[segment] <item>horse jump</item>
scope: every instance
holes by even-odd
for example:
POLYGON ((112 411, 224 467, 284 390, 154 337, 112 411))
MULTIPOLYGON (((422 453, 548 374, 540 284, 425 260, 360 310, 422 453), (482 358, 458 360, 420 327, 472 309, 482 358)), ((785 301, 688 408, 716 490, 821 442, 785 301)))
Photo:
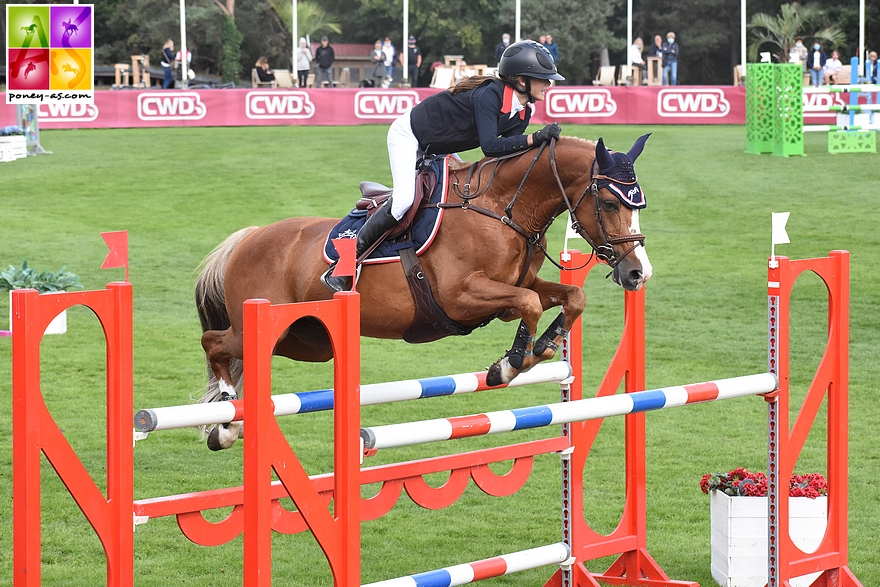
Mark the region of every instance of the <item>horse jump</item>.
MULTIPOLYGON (((38 296, 33 290, 13 292, 14 520, 14 575, 16 587, 40 585, 39 457, 42 449, 94 527, 107 552, 108 584, 129 586, 133 581, 132 514, 175 515, 195 530, 187 537, 203 535, 202 543, 219 543, 244 532, 245 586, 271 585, 271 533, 273 528, 291 533, 310 527, 329 560, 339 587, 358 587, 360 580, 359 523, 390 510, 405 485, 412 498, 425 507, 444 507, 459 497, 465 487, 455 480, 472 478, 482 490, 493 495, 509 495, 526 481, 533 455, 563 451, 563 543, 574 557, 546 585, 598 586, 598 579, 622 584, 691 585, 695 583, 670 580, 647 553, 643 504, 645 499, 644 412, 627 414, 627 493, 622 522, 612 534, 603 537, 590 529, 583 517, 582 491, 583 467, 599 420, 564 423, 561 437, 408 463, 360 469, 358 383, 360 378, 357 294, 343 293, 324 303, 273 305, 261 300, 244 303, 245 323, 260 327, 245 329, 245 395, 243 411, 250 431, 245 442, 244 487, 133 503, 133 452, 129 427, 131 407, 131 284, 110 284, 107 290, 38 296), (46 410, 39 385, 39 344, 46 325, 59 311, 77 304, 87 305, 99 316, 107 334, 108 498, 101 495, 46 410), (304 316, 316 316, 326 326, 338 355, 334 365, 336 473, 309 479, 278 429, 271 394, 271 359, 274 342, 290 322, 304 316), (203 509, 236 505, 231 517, 218 524, 191 521, 203 509), (590 574, 581 561, 613 554, 621 556, 604 574, 590 574), (453 470, 449 483, 439 491, 421 486, 424 474, 453 470), (281 497, 292 497, 299 510, 273 522, 273 505, 281 497), (383 481, 382 491, 368 501, 359 498, 360 484, 383 481), (496 477, 484 464, 515 459, 510 473, 496 477), (336 504, 332 516, 325 505, 331 496, 336 504), (274 470, 282 482, 272 484, 268 470, 274 470)), ((779 257, 768 275, 768 371, 779 380, 779 389, 768 396, 771 507, 775 507, 770 544, 778 545, 771 558, 771 585, 781 585, 793 576, 821 570, 831 585, 860 586, 846 565, 846 531, 846 361, 848 306, 848 253, 836 251, 826 258, 794 261, 779 257), (806 556, 789 539, 787 499, 779 500, 777 479, 790 475, 825 394, 832 419, 828 427, 829 529, 817 552, 806 556), (788 303, 795 278, 804 271, 815 271, 829 287, 829 333, 827 349, 791 436, 775 432, 788 429, 788 303)), ((626 292, 624 337, 596 397, 614 396, 624 377, 627 391, 644 389, 644 298, 641 292, 626 292)), ((571 363, 574 381, 562 385, 564 400, 581 400, 580 325, 562 342, 562 357, 571 363)), ((468 564, 478 578, 493 576, 477 569, 502 568, 496 559, 468 564)), ((563 282, 583 284, 588 268, 564 273, 563 282)), ((566 266, 576 268, 586 257, 576 253, 566 266)), ((525 552, 506 555, 524 565, 525 552)), ((562 556, 558 545, 548 546, 555 557, 562 556)), ((414 583, 384 582, 390 586, 414 583)))

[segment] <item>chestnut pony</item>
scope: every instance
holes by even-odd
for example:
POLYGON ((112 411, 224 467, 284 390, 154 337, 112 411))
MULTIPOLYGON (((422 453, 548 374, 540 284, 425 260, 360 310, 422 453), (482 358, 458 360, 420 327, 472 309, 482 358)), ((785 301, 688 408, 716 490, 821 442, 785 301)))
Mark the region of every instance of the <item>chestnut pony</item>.
MULTIPOLYGON (((639 209, 645 205, 632 165, 644 146, 646 134, 626 154, 608 151, 604 145, 568 136, 510 158, 487 158, 449 171, 450 193, 440 228, 431 246, 419 258, 436 301, 448 317, 468 331, 495 318, 505 321, 521 320, 512 348, 490 367, 486 383, 499 386, 555 355, 556 349, 585 307, 585 293, 577 287, 547 281, 536 276, 544 260, 545 232, 556 217, 568 210, 575 230, 613 270, 613 280, 627 290, 638 290, 652 272, 639 228, 639 209), (545 311, 558 305, 562 311, 547 331, 535 340, 539 319, 545 311)), ((337 219, 301 217, 283 220, 267 226, 245 228, 231 235, 204 260, 196 287, 196 301, 203 332, 202 341, 210 371, 204 402, 236 398, 241 382, 243 301, 262 297, 276 304, 330 299, 331 293, 318 279, 327 268, 321 250, 337 219)), ((356 286, 361 298, 361 335, 399 340, 415 318, 416 306, 399 263, 364 265, 356 286)), ((302 319, 292 324, 276 345, 273 353, 299 361, 324 362, 332 358, 331 342, 323 326, 315 319, 302 319)), ((214 450, 230 447, 241 433, 241 422, 214 427, 207 443, 214 450)))

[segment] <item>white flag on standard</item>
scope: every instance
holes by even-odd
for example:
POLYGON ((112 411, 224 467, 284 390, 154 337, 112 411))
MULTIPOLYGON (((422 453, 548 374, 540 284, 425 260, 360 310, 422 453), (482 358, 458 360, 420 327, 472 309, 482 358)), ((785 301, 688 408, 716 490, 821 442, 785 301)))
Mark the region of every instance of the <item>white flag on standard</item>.
POLYGON ((790 215, 790 212, 784 212, 780 213, 772 212, 772 245, 790 243, 790 241, 786 231, 786 225, 790 215))

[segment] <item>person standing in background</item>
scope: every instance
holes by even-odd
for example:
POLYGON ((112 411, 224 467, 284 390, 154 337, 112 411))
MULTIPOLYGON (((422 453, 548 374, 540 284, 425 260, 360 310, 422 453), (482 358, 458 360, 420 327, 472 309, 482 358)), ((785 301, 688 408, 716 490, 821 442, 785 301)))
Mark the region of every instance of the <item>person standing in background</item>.
POLYGON ((162 53, 161 65, 163 69, 164 78, 163 83, 163 89, 168 89, 172 87, 173 83, 173 74, 172 67, 174 63, 174 44, 172 40, 168 39, 163 46, 162 53))
POLYGON ((317 63, 316 72, 316 78, 314 83, 314 87, 319 88, 323 87, 322 84, 326 79, 329 88, 333 88, 333 72, 332 65, 335 60, 335 53, 333 49, 329 44, 329 40, 327 36, 323 36, 321 40, 321 44, 316 50, 315 55, 315 59, 317 63))
POLYGON ((649 50, 648 55, 650 57, 663 57, 662 46, 662 37, 659 35, 655 35, 654 39, 654 43, 649 50))
POLYGON ((306 88, 311 65, 313 57, 307 42, 305 38, 300 38, 299 43, 299 50, 297 51, 296 66, 298 82, 298 88, 306 88))
POLYGON ((499 63, 504 52, 510 44, 511 36, 507 33, 502 34, 502 42, 497 45, 495 51, 495 58, 496 64, 499 63))
POLYGON ((878 83, 878 79, 880 79, 880 75, 878 75, 878 69, 880 69, 878 61, 878 55, 876 51, 871 51, 868 56, 868 59, 865 64, 865 76, 868 83, 874 84, 878 83))
POLYGON ((394 66, 394 59, 396 50, 392 43, 390 38, 386 36, 383 45, 382 49, 385 56, 386 78, 384 87, 390 87, 393 78, 394 66))
MULTIPOLYGON (((419 71, 422 61, 422 55, 420 50, 416 44, 416 38, 413 36, 409 36, 408 41, 407 53, 408 59, 408 80, 411 87, 418 87, 419 71)), ((400 57, 401 63, 403 66, 403 56, 402 52, 400 57)))
POLYGON ((677 85, 677 62, 679 51, 678 45, 675 41, 675 32, 668 32, 666 42, 662 44, 663 66, 663 85, 668 85, 673 86, 677 85))
POLYGON ((545 41, 542 43, 544 46, 550 53, 554 60, 554 63, 558 65, 559 57, 559 49, 557 44, 553 40, 553 36, 549 33, 545 35, 545 41))
POLYGON ((372 65, 371 76, 373 87, 378 88, 383 87, 386 75, 386 69, 384 64, 385 60, 385 55, 382 49, 382 40, 376 40, 374 47, 370 55, 371 67, 372 65))
POLYGON ((810 79, 812 87, 819 87, 822 85, 824 68, 827 60, 825 52, 822 50, 819 42, 815 41, 812 47, 812 51, 808 56, 807 63, 810 73, 810 79))

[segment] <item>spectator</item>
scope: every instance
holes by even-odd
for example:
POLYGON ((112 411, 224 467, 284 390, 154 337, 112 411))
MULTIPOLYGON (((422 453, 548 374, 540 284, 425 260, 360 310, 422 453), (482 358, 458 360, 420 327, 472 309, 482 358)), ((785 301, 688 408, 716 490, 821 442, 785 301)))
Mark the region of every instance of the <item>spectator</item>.
POLYGON ((797 37, 795 45, 790 51, 789 55, 790 61, 793 56, 797 57, 799 63, 802 65, 804 72, 807 72, 807 59, 809 52, 807 48, 804 44, 802 37, 797 37))
POLYGON ((643 41, 641 37, 637 37, 634 41, 630 49, 629 59, 633 66, 639 68, 642 72, 642 80, 646 79, 645 73, 648 67, 642 57, 643 41))
POLYGON ((654 43, 650 49, 648 55, 650 57, 656 57, 663 58, 662 45, 662 39, 660 35, 655 35, 654 39, 654 43))
POLYGON ((317 61, 316 74, 314 85, 317 88, 321 88, 324 80, 328 81, 328 87, 333 87, 333 72, 332 65, 335 60, 335 53, 333 49, 329 44, 329 40, 327 36, 323 36, 320 45, 316 50, 315 55, 315 60, 317 61))
POLYGON ((675 32, 668 32, 666 42, 662 44, 663 66, 663 79, 664 85, 677 86, 677 62, 679 51, 678 45, 675 41, 675 32))
POLYGON ((865 76, 868 83, 877 84, 880 77, 878 74, 878 64, 878 55, 876 51, 871 51, 865 64, 865 76))
POLYGON ((300 38, 299 43, 299 49, 297 53, 296 66, 298 81, 298 88, 307 88, 308 77, 313 57, 308 44, 305 38, 300 38))
POLYGON ((383 87, 386 76, 386 69, 384 64, 385 60, 385 55, 381 48, 383 44, 381 40, 376 40, 374 47, 370 55, 371 67, 371 82, 373 87, 378 88, 383 87))
POLYGON ((274 73, 269 68, 269 64, 267 59, 264 55, 258 58, 255 64, 256 72, 260 82, 270 82, 275 81, 274 73))
POLYGON ((173 74, 172 67, 174 63, 174 44, 172 40, 168 39, 163 46, 161 64, 164 74, 163 89, 169 89, 173 84, 173 74))
POLYGON ((811 52, 808 56, 807 62, 810 73, 810 82, 813 87, 819 87, 822 85, 824 68, 827 59, 824 51, 822 50, 819 41, 814 41, 811 52))
MULTIPOLYGON (((842 83, 837 78, 838 74, 842 67, 842 63, 839 59, 839 53, 836 51, 832 51, 831 58, 827 60, 823 68, 824 74, 824 84, 835 84, 842 83)), ((850 80, 844 80, 846 83, 850 80)))
MULTIPOLYGON (((408 80, 411 87, 418 87, 419 71, 422 61, 422 55, 420 50, 416 44, 416 38, 411 35, 408 39, 407 57, 408 59, 408 80)), ((401 65, 403 65, 403 53, 400 57, 401 65)))
POLYGON ((540 44, 544 45, 546 42, 546 35, 540 35, 538 41, 540 44))
POLYGON ((510 45, 510 41, 511 37, 507 32, 502 35, 502 42, 497 45, 495 51, 495 59, 496 63, 500 63, 501 57, 506 49, 510 45))
MULTIPOLYGON (((559 137, 561 130, 558 124, 552 123, 532 134, 525 134, 533 112, 532 103, 544 100, 552 79, 562 80, 545 48, 534 41, 520 41, 506 51, 498 68, 498 76, 472 76, 450 89, 431 95, 395 120, 388 131, 387 144, 394 186, 392 198, 371 215, 357 233, 356 256, 362 255, 403 217, 414 201, 417 161, 423 156, 450 154, 480 147, 486 156, 498 156, 522 152, 559 137)), ((349 278, 332 275, 336 266, 335 262, 319 279, 331 291, 341 291, 348 288, 349 278)))
POLYGON ((541 44, 549 51, 554 60, 554 63, 558 65, 559 57, 559 49, 557 44, 553 40, 553 36, 549 33, 545 35, 545 42, 541 44))
POLYGON ((393 78, 394 66, 394 59, 396 51, 389 37, 385 37, 382 49, 385 56, 384 64, 386 68, 386 87, 390 87, 393 78))

